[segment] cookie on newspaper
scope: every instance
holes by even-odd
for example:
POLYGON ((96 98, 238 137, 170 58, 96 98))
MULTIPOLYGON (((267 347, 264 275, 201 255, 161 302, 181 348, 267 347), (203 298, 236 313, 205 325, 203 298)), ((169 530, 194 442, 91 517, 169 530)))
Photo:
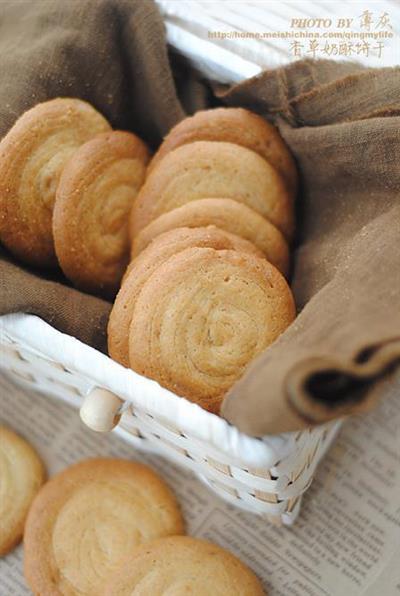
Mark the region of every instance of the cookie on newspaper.
POLYGON ((127 559, 125 563, 109 580, 103 596, 159 596, 175 595, 210 596, 214 595, 239 596, 266 596, 260 581, 251 569, 230 552, 212 543, 186 536, 175 536, 157 540, 134 550, 127 559))
POLYGON ((35 450, 25 439, 6 427, 0 425, 0 556, 10 551, 22 538, 25 520, 32 501, 45 479, 45 469, 41 459, 35 450))
POLYGON ((131 461, 115 459, 90 459, 74 465, 51 479, 41 490, 34 501, 27 519, 24 538, 25 556, 25 577, 34 594, 80 594, 90 596, 100 596, 111 573, 119 567, 136 546, 159 537, 179 534, 184 531, 184 525, 177 501, 162 479, 147 466, 131 461))

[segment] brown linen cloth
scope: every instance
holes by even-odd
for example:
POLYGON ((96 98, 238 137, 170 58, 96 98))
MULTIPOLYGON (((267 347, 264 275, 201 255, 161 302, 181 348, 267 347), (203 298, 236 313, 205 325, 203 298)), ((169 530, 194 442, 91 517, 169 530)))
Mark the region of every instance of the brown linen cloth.
MULTIPOLYGON (((114 128, 130 129, 142 136, 151 144, 157 144, 171 126, 185 115, 177 98, 164 38, 164 24, 153 1, 69 0, 12 1, 0 3, 0 138, 6 133, 19 115, 37 103, 59 96, 79 97, 90 102, 109 119, 114 128)), ((106 351, 106 328, 111 305, 103 300, 89 296, 67 286, 61 274, 43 277, 43 272, 27 270, 0 251, 0 313, 24 312, 38 315, 63 332, 70 334, 102 351, 106 351)))
MULTIPOLYGON (((361 404, 368 405, 383 392, 400 361, 400 212, 398 192, 400 180, 400 93, 399 69, 368 70, 351 63, 303 61, 272 71, 218 94, 223 103, 248 107, 276 122, 299 163, 302 187, 299 199, 299 232, 294 256, 293 287, 300 313, 296 321, 276 343, 251 365, 243 379, 232 389, 223 406, 223 416, 246 432, 257 435, 302 427, 339 415, 361 404)), ((182 61, 174 59, 172 73, 167 54, 162 21, 152 0, 83 0, 67 2, 30 1, 0 3, 0 135, 5 134, 18 116, 35 103, 58 96, 74 96, 91 101, 116 127, 135 131, 155 146, 172 125, 184 116, 183 103, 188 111, 217 103, 210 91, 182 61)), ((62 276, 27 271, 3 252, 0 256, 0 314, 19 311, 37 314, 62 331, 69 333, 97 348, 104 349, 106 324, 111 304, 69 288, 62 276)))
POLYGON ((228 420, 250 434, 260 435, 279 430, 291 430, 329 419, 352 410, 367 409, 383 391, 387 380, 400 365, 400 68, 358 70, 351 65, 304 61, 262 75, 221 94, 227 104, 251 107, 275 120, 296 158, 301 174, 302 189, 299 199, 299 235, 294 255, 292 286, 300 313, 295 322, 275 343, 250 366, 242 379, 232 388, 223 404, 222 413, 228 420))

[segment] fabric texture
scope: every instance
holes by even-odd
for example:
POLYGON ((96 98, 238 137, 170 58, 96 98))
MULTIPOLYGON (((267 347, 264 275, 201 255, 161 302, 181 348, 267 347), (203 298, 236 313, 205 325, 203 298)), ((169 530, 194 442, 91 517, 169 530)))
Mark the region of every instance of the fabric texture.
MULTIPOLYGON (((115 127, 134 131, 155 148, 167 131, 187 113, 216 104, 247 107, 276 123, 298 162, 301 184, 297 205, 298 232, 293 251, 292 285, 300 315, 276 343, 250 365, 244 377, 232 388, 223 404, 222 415, 246 433, 258 435, 301 428, 372 405, 400 368, 400 158, 400 68, 366 69, 356 64, 327 61, 301 61, 264 73, 229 89, 203 82, 182 58, 168 57, 162 20, 152 0, 83 0, 70 2, 38 0, 0 3, 0 136, 5 134, 20 114, 40 101, 59 96, 79 97, 92 103, 115 127)), ((61 275, 27 270, 3 251, 0 255, 0 313, 23 312, 37 314, 57 328, 103 351, 110 304, 71 288, 61 275)))
POLYGON ((369 71, 350 64, 304 61, 264 74, 220 94, 227 104, 251 107, 275 120, 298 162, 302 186, 298 202, 298 236, 294 252, 292 285, 299 314, 293 325, 262 355, 248 369, 245 375, 231 390, 223 404, 223 415, 247 433, 261 435, 279 429, 290 430, 370 407, 384 391, 385 384, 400 366, 400 170, 400 67, 369 71))
MULTIPOLYGON (((155 146, 169 129, 185 114, 177 98, 173 77, 169 65, 162 20, 153 1, 72 0, 67 2, 42 0, 10 2, 0 2, 0 137, 4 135, 22 113, 39 102, 61 96, 79 97, 92 103, 110 122, 114 128, 131 130, 144 137, 149 144, 155 146)), ((72 289, 61 274, 46 274, 42 271, 27 270, 3 251, 0 254, 0 314, 12 312, 24 312, 38 315, 61 331, 72 335, 98 349, 106 352, 106 327, 111 304, 72 289)))

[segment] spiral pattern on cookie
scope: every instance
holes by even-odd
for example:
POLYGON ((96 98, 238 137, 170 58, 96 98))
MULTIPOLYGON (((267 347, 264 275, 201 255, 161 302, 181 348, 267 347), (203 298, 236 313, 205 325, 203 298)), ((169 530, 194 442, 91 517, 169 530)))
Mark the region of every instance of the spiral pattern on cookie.
POLYGON ((64 170, 59 183, 53 219, 53 228, 56 252, 61 267, 66 275, 78 288, 94 293, 113 296, 119 287, 122 276, 129 261, 129 244, 128 221, 133 202, 144 180, 146 167, 149 157, 148 150, 139 138, 129 132, 115 131, 101 135, 81 146, 67 165, 64 170))
POLYGON ((192 116, 184 119, 171 129, 151 161, 149 165, 148 174, 152 171, 169 152, 180 146, 197 141, 213 141, 234 143, 252 150, 268 161, 282 176, 293 198, 296 196, 298 181, 297 169, 293 158, 277 128, 258 115, 248 110, 241 108, 225 108, 221 107, 197 112, 192 116))
POLYGON ((191 247, 208 247, 216 250, 231 249, 240 251, 257 256, 262 256, 261 252, 251 243, 239 237, 219 229, 214 226, 190 229, 186 228, 173 229, 157 237, 130 265, 124 277, 122 285, 115 300, 110 316, 108 327, 108 349, 111 357, 125 366, 129 367, 129 329, 135 304, 142 288, 153 272, 171 256, 191 247))
POLYGON ((131 367, 139 373, 156 380, 165 387, 213 412, 218 412, 224 394, 243 373, 247 365, 282 333, 294 318, 295 312, 292 294, 285 280, 278 270, 264 259, 230 250, 217 251, 207 248, 191 248, 171 257, 153 273, 144 285, 136 301, 129 333, 129 357, 131 367))
POLYGON ((103 592, 104 583, 112 572, 121 564, 132 549, 142 543, 163 536, 183 533, 183 524, 177 503, 168 488, 158 476, 147 467, 137 463, 121 460, 94 459, 85 461, 73 466, 51 479, 36 498, 28 517, 25 534, 25 575, 33 593, 82 594, 86 596, 97 596, 103 592))
POLYGON ((221 595, 232 596, 267 596, 260 582, 252 570, 230 552, 212 543, 187 536, 176 536, 156 540, 132 552, 124 565, 109 579, 103 596, 184 596, 188 595, 197 596, 221 595))
POLYGON ((171 211, 161 215, 142 230, 133 241, 131 255, 132 259, 136 256, 159 234, 178 227, 198 227, 212 224, 219 228, 243 238, 251 242, 261 250, 269 261, 280 270, 283 275, 287 276, 289 265, 289 250, 287 242, 279 230, 266 219, 247 206, 231 199, 217 198, 207 198, 193 201, 171 211))
POLYGON ((78 147, 96 135, 110 129, 109 124, 92 106, 78 99, 60 98, 37 105, 21 116, 0 144, 0 239, 13 254, 25 262, 41 267, 51 267, 57 265, 52 232, 52 215, 58 181, 66 164, 78 147))
POLYGON ((10 429, 0 425, 0 556, 5 554, 17 544, 22 536, 25 519, 32 501, 45 479, 45 472, 43 464, 33 447, 10 429))
POLYGON ((204 141, 197 141, 177 148, 167 154, 153 170, 147 178, 133 206, 130 227, 132 241, 143 228, 160 215, 194 200, 206 198, 229 198, 245 204, 273 223, 287 237, 291 236, 294 226, 293 202, 281 176, 267 161, 251 150, 231 143, 204 141))

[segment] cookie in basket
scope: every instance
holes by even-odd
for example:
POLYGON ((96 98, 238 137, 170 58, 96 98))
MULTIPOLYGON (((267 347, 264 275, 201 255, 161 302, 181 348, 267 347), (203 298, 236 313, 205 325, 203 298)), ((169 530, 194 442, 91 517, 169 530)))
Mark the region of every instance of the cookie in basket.
POLYGON ((289 150, 276 127, 266 121, 258 115, 244 108, 226 108, 222 107, 198 112, 192 116, 184 119, 171 129, 151 161, 148 172, 152 171, 166 154, 172 150, 182 145, 197 141, 217 141, 233 143, 255 151, 270 163, 283 177, 292 195, 296 195, 298 183, 298 177, 295 162, 289 150))
POLYGON ((28 442, 10 429, 0 425, 0 484, 1 488, 0 501, 0 557, 10 551, 22 538, 25 520, 32 501, 39 490, 45 479, 45 471, 44 464, 35 450, 28 442))
POLYGON ((111 130, 108 122, 89 104, 78 99, 68 98, 58 98, 37 105, 23 114, 0 143, 0 240, 15 256, 30 264, 41 267, 53 267, 57 265, 52 232, 52 216, 57 186, 63 168, 79 146, 98 134, 111 130))
POLYGON ((133 241, 131 257, 135 257, 159 234, 178 227, 192 227, 206 226, 212 224, 220 228, 250 241, 262 251, 270 262, 280 270, 282 274, 287 275, 289 266, 289 250, 287 242, 281 232, 272 224, 252 209, 244 204, 231 199, 217 198, 207 198, 193 201, 159 216, 141 231, 133 241))
POLYGON ((136 300, 129 332, 129 365, 139 373, 155 380, 178 395, 197 403, 207 410, 218 413, 224 395, 242 374, 249 363, 278 337, 295 318, 295 309, 292 294, 284 278, 277 269, 264 259, 237 251, 206 248, 189 248, 171 257, 156 269, 143 286, 136 300))
POLYGON ((225 249, 234 249, 258 256, 262 256, 261 252, 251 243, 239 237, 219 229, 213 226, 198 228, 176 228, 162 234, 155 239, 137 258, 133 260, 126 274, 110 315, 108 327, 108 348, 110 356, 115 360, 127 367, 129 366, 129 330, 133 312, 137 298, 144 284, 158 267, 174 254, 191 247, 208 247, 216 250, 225 249))
POLYGON ((156 540, 133 551, 124 564, 110 579, 105 589, 104 596, 150 596, 177 595, 209 596, 218 594, 230 596, 266 596, 260 581, 250 568, 230 552, 212 543, 186 536, 173 536, 156 540))
POLYGON ((42 489, 34 501, 27 519, 24 538, 25 556, 25 577, 34 594, 74 594, 97 595, 101 594, 109 575, 119 567, 133 548, 143 543, 160 537, 179 534, 184 531, 183 520, 176 500, 164 482, 148 467, 132 461, 113 459, 91 459, 74 465, 50 480, 42 489))
POLYGON ((228 198, 236 200, 247 205, 268 219, 288 237, 292 235, 294 224, 293 202, 281 176, 268 162, 253 151, 231 143, 204 141, 198 141, 177 148, 167 154, 147 178, 134 204, 131 214, 131 239, 135 238, 139 231, 159 216, 196 199, 211 198, 228 198))
POLYGON ((61 176, 57 191, 53 219, 53 229, 56 253, 61 267, 65 275, 80 289, 97 294, 109 296, 115 295, 129 260, 128 218, 134 200, 144 180, 149 153, 145 145, 136 135, 121 131, 113 131, 98 136, 81 146, 67 164, 61 176))

